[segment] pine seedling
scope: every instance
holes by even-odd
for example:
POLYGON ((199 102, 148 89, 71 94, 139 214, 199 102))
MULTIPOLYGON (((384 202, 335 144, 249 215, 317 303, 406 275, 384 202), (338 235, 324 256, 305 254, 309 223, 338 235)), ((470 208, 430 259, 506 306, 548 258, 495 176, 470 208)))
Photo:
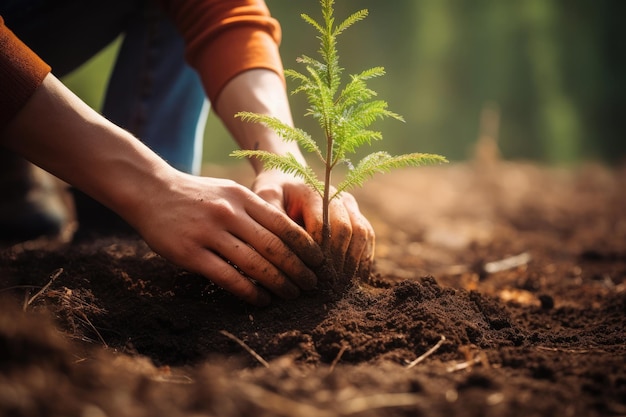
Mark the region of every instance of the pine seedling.
POLYGON ((267 169, 277 169, 300 177, 321 196, 323 205, 323 225, 321 246, 328 259, 332 258, 330 241, 332 232, 329 220, 329 203, 343 192, 360 185, 377 173, 384 173, 396 168, 446 162, 444 157, 436 154, 414 153, 393 156, 383 151, 371 153, 353 165, 348 156, 364 145, 383 138, 381 132, 369 129, 376 120, 388 118, 404 121, 401 116, 389 110, 386 102, 375 98, 377 93, 366 86, 366 81, 386 74, 383 67, 375 67, 350 76, 348 81, 343 83, 341 77, 344 69, 340 67, 337 46, 337 37, 353 24, 366 18, 369 11, 365 9, 355 12, 336 26, 334 15, 334 0, 320 0, 322 12, 322 21, 318 22, 305 13, 300 16, 319 33, 317 37, 320 41, 320 60, 307 56, 302 56, 296 60, 306 67, 305 73, 291 69, 285 70, 285 75, 299 84, 291 94, 305 93, 309 106, 305 115, 314 118, 320 126, 323 139, 318 142, 308 132, 289 125, 274 117, 248 112, 241 112, 235 115, 243 120, 262 124, 273 130, 286 141, 296 141, 304 150, 318 156, 324 168, 324 179, 320 179, 308 165, 302 165, 292 154, 280 155, 260 150, 236 150, 230 155, 240 158, 249 157, 261 159, 267 169), (343 180, 333 188, 331 181, 331 172, 342 163, 349 168, 343 180))

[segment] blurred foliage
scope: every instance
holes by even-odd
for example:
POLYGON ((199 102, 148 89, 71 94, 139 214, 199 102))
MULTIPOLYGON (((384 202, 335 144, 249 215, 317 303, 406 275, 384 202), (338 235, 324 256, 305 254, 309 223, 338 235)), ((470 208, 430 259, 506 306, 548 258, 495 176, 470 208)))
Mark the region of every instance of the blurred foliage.
MULTIPOLYGON (((479 133, 481 112, 487 107, 500 109, 499 143, 503 156, 508 159, 529 159, 561 164, 596 159, 612 163, 623 162, 626 144, 622 119, 626 114, 626 27, 621 21, 626 13, 626 0, 392 0, 337 0, 336 9, 339 18, 362 8, 369 8, 370 16, 341 36, 338 44, 341 62, 347 73, 356 73, 366 68, 383 65, 388 75, 373 82, 372 86, 394 111, 404 116, 407 122, 385 121, 377 124, 385 139, 366 151, 385 149, 391 153, 422 152, 440 153, 455 161, 469 158, 479 133)), ((298 17, 303 11, 317 18, 320 8, 317 0, 266 0, 275 17, 280 20, 283 29, 282 56, 286 68, 297 68, 296 57, 303 54, 315 55, 318 43, 314 31, 298 17)), ((65 78, 67 84, 95 108, 99 107, 116 46, 113 45, 82 69, 65 78)), ((206 127, 205 160, 223 162, 234 146, 218 120, 213 116, 206 127)), ((306 104, 301 97, 292 96, 292 107, 296 123, 314 133, 313 121, 303 117, 306 104)))

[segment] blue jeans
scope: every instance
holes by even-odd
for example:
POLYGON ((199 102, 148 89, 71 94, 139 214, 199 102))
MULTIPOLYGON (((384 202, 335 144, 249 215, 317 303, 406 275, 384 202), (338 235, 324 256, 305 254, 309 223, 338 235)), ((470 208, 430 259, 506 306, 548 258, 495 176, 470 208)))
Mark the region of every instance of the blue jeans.
POLYGON ((173 166, 184 172, 199 174, 201 162, 203 133, 210 106, 206 98, 198 74, 185 63, 183 40, 174 27, 152 1, 126 0, 93 1, 85 0, 0 0, 0 11, 8 27, 51 66, 55 75, 62 76, 81 65, 122 33, 124 38, 109 81, 102 113, 108 119, 132 133, 173 166))

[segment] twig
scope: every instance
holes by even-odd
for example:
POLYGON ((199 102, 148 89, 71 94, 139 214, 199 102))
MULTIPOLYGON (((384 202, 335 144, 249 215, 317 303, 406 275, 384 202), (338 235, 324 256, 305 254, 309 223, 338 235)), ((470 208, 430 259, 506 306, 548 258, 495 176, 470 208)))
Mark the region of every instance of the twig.
POLYGON ((76 314, 80 314, 85 322, 86 322, 96 334, 101 342, 105 348, 108 348, 108 345, 104 339, 96 328, 93 324, 88 318, 85 314, 85 313, 81 311, 77 311, 76 314))
POLYGON ((466 369, 476 364, 481 362, 483 360, 478 356, 476 356, 476 357, 465 362, 458 363, 447 367, 446 371, 450 373, 453 372, 466 369))
POLYGON ((28 290, 24 293, 23 310, 25 312, 28 306, 28 303, 30 294, 30 290, 28 290))
POLYGON ((333 372, 337 364, 338 363, 345 352, 349 347, 347 344, 343 344, 337 355, 331 364, 328 372, 329 374, 333 372))
POLYGON ((439 341, 431 348, 426 352, 417 358, 407 365, 406 369, 410 369, 426 359, 428 357, 438 350, 442 345, 446 339, 444 335, 441 335, 441 337, 439 341))
POLYGON ((340 414, 346 416, 355 414, 374 409, 401 407, 411 406, 418 404, 421 400, 420 396, 410 393, 391 393, 387 394, 377 394, 369 396, 355 398, 343 401, 336 405, 340 414))
POLYGON ((475 272, 482 275, 486 275, 513 269, 528 264, 531 260, 531 256, 527 251, 519 254, 495 261, 488 262, 475 266, 460 264, 462 265, 453 265, 445 268, 440 271, 441 273, 449 275, 460 275, 469 272, 475 272))
MULTIPOLYGON (((50 277, 50 279, 48 283, 44 286, 35 294, 31 297, 26 299, 23 307, 23 311, 27 311, 26 310, 35 299, 45 292, 58 277, 63 273, 64 269, 62 268, 58 268, 50 277)), ((26 296, 27 298, 28 296, 28 291, 26 296)))
POLYGON ((270 391, 259 386, 248 383, 242 383, 237 389, 244 393, 252 403, 260 408, 267 411, 272 415, 280 416, 291 415, 297 415, 323 417, 335 417, 337 413, 333 412, 311 405, 299 402, 270 391))
MULTIPOLYGON (((490 367, 490 364, 486 354, 484 351, 480 351, 472 358, 464 362, 459 363, 446 367, 447 372, 453 372, 466 369, 474 365, 479 363, 486 367, 490 367)), ((466 351, 466 358, 468 358, 471 353, 468 351, 466 351)))
POLYGON ((483 269, 486 273, 490 274, 507 270, 515 268, 529 263, 531 259, 531 255, 527 252, 522 253, 514 256, 512 256, 496 261, 484 263, 483 269))
POLYGON ((151 378, 155 381, 165 383, 178 384, 185 384, 183 385, 192 384, 195 382, 192 378, 186 375, 162 375, 151 378))
POLYGON ((255 405, 275 415, 283 416, 288 415, 313 415, 317 417, 337 416, 337 414, 344 416, 348 416, 360 413, 368 410, 416 405, 422 400, 419 395, 408 393, 401 393, 379 394, 368 396, 349 399, 334 404, 332 410, 316 406, 295 401, 291 399, 265 389, 259 386, 250 384, 243 384, 239 388, 240 391, 244 392, 255 405))
POLYGON ((225 330, 220 330, 220 333, 234 341, 238 343, 242 347, 260 363, 267 368, 269 368, 269 363, 266 361, 243 341, 231 333, 225 330))
POLYGON ((536 349, 547 351, 558 352, 570 353, 575 354, 598 353, 606 353, 606 351, 601 349, 572 349, 560 348, 556 348, 541 346, 537 346, 536 349))
POLYGON ((476 267, 472 267, 471 265, 452 265, 441 270, 441 273, 448 275, 460 275, 469 272, 476 272, 485 275, 493 274, 522 266, 527 264, 533 259, 529 252, 523 252, 518 255, 510 256, 506 258, 495 261, 487 262, 476 267))

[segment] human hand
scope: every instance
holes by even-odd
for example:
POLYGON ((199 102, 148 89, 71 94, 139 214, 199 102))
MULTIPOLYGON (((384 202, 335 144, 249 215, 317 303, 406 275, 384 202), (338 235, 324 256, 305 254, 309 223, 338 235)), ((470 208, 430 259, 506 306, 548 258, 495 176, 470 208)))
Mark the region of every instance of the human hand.
MULTIPOLYGON (((329 213, 332 233, 331 244, 333 256, 332 260, 337 271, 341 271, 348 277, 358 276, 364 278, 369 277, 374 254, 375 238, 374 230, 369 222, 362 214, 354 197, 348 192, 344 192, 330 203, 329 213)), ((252 188, 254 192, 265 200, 288 214, 290 218, 304 227, 317 243, 321 245, 322 235, 322 200, 316 192, 302 181, 290 175, 275 171, 263 171, 256 178, 252 188)))
POLYGON ((269 303, 270 297, 267 290, 281 297, 289 299, 299 296, 300 290, 312 289, 316 284, 317 278, 310 268, 318 266, 323 260, 321 249, 305 231, 285 214, 244 187, 230 180, 192 176, 178 173, 176 178, 170 182, 171 187, 147 201, 130 220, 153 250, 175 263, 187 269, 201 274, 220 286, 251 304, 262 305, 269 303))
POLYGON ((89 195, 117 213, 138 231, 154 251, 186 269, 199 273, 241 298, 253 304, 261 305, 269 302, 269 291, 285 298, 293 298, 303 289, 314 288, 317 278, 311 269, 319 266, 324 260, 322 252, 311 236, 284 213, 246 188, 228 180, 192 176, 177 171, 128 132, 111 123, 80 100, 52 74, 48 74, 24 107, 5 128, 0 137, 1 145, 23 156, 89 195))

